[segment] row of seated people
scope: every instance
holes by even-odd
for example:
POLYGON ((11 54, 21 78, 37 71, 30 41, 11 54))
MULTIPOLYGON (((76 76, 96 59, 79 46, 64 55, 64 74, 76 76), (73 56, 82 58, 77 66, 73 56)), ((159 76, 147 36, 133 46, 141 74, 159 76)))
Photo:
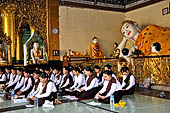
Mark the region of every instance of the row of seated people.
POLYGON ((117 103, 122 99, 122 95, 133 94, 135 90, 135 79, 133 75, 129 73, 129 69, 127 67, 123 67, 121 70, 123 74, 123 81, 121 85, 119 81, 118 81, 116 77, 111 70, 111 66, 110 65, 106 65, 103 73, 99 66, 94 66, 95 74, 93 71, 90 67, 86 67, 84 70, 80 71, 80 68, 76 67, 73 68, 72 71, 68 71, 71 70, 69 68, 65 66, 62 72, 60 68, 53 68, 55 69, 51 70, 48 68, 44 70, 41 69, 39 70, 34 71, 32 75, 29 70, 16 69, 15 68, 11 69, 11 74, 9 68, 4 69, 6 70, 5 71, 4 75, 1 69, 0 70, 0 83, 1 83, 5 84, 5 88, 4 86, 5 91, 13 90, 16 94, 17 95, 25 95, 29 101, 33 104, 34 100, 38 98, 39 105, 42 105, 45 101, 46 100, 52 101, 55 103, 53 104, 61 103, 57 98, 57 89, 62 89, 63 94, 68 95, 73 95, 81 99, 90 99, 96 97, 101 102, 105 103, 109 103, 110 96, 113 95, 115 96, 115 103, 117 103))

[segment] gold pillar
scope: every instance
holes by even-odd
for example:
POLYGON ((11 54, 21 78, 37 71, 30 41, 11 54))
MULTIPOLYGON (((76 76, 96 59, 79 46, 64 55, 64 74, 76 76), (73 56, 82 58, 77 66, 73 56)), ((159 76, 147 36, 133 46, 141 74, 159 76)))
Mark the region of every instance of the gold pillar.
POLYGON ((59 0, 47 0, 47 18, 48 16, 47 25, 47 36, 48 52, 48 59, 49 61, 58 60, 60 59, 60 56, 54 56, 53 54, 53 50, 60 50, 59 47, 59 33, 56 33, 56 30, 60 31, 59 30, 59 0))
POLYGON ((11 45, 8 45, 8 61, 9 65, 12 65, 12 60, 11 57, 12 59, 11 54, 11 45))
POLYGON ((19 61, 23 60, 22 53, 23 50, 22 45, 22 41, 20 32, 18 32, 17 35, 16 42, 17 40, 16 51, 16 60, 19 61))
POLYGON ((2 13, 3 16, 2 19, 3 25, 2 23, 3 27, 3 32, 7 34, 6 35, 10 37, 12 41, 11 46, 11 51, 12 57, 15 57, 15 19, 14 21, 15 15, 14 17, 15 9, 14 4, 12 4, 8 5, 3 11, 3 15, 2 13))

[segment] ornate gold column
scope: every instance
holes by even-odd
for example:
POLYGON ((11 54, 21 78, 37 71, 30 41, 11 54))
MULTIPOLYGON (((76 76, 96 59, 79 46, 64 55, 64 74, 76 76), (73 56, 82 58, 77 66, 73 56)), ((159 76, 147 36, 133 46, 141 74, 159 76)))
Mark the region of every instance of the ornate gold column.
POLYGON ((59 48, 59 31, 58 33, 59 29, 59 0, 47 0, 47 19, 48 17, 47 24, 48 28, 47 29, 47 35, 48 51, 48 60, 50 61, 59 60, 60 58, 60 56, 59 55, 55 55, 55 51, 61 50, 59 48))
POLYGON ((11 57, 12 59, 11 54, 11 45, 8 45, 8 59, 9 65, 12 65, 12 60, 11 57))
POLYGON ((12 57, 15 57, 15 19, 14 21, 15 17, 15 14, 14 16, 15 11, 15 7, 14 4, 10 4, 3 10, 3 14, 1 15, 3 15, 2 19, 3 25, 3 32, 6 33, 7 36, 11 36, 10 37, 12 41, 11 46, 11 53, 12 57))
POLYGON ((17 33, 16 44, 17 42, 16 47, 16 60, 19 61, 23 60, 22 52, 23 50, 22 45, 22 41, 21 37, 22 39, 20 32, 17 33))

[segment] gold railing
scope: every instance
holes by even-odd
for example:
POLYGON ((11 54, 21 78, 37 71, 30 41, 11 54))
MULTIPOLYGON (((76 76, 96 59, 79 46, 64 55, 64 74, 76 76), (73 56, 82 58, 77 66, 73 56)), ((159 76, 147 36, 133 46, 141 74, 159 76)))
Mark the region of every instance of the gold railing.
MULTIPOLYGON (((170 55, 166 56, 148 56, 136 57, 132 57, 132 60, 134 65, 132 68, 133 73, 135 76, 137 84, 138 83, 142 83, 147 79, 148 81, 149 79, 151 84, 157 84, 166 85, 170 85, 170 69, 169 71, 170 65, 170 55)), ((120 75, 118 71, 118 59, 116 58, 107 58, 95 59, 91 59, 88 57, 70 57, 67 59, 67 63, 73 66, 80 66, 80 65, 84 67, 89 66, 93 67, 96 65, 102 66, 101 67, 103 70, 104 66, 104 65, 109 64, 112 66, 112 69, 115 74, 120 75)))
POLYGON ((147 79, 150 80, 150 83, 153 84, 170 85, 170 69, 169 71, 170 65, 170 55, 165 55, 167 56, 163 55, 165 56, 151 56, 137 57, 133 57, 134 67, 135 65, 133 72, 136 78, 137 83, 142 82, 143 82, 147 79))

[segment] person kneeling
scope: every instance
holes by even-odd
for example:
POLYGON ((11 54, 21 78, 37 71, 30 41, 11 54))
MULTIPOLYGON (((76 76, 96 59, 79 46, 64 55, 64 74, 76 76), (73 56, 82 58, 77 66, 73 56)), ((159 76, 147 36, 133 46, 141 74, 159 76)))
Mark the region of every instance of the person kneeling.
POLYGON ((113 77, 112 76, 112 72, 107 70, 108 71, 105 71, 103 75, 105 80, 103 88, 96 94, 95 99, 96 99, 100 102, 109 104, 110 102, 110 96, 113 95, 114 95, 115 103, 119 103, 119 102, 122 98, 121 89, 121 85, 117 83, 116 79, 113 77))
POLYGON ((45 100, 52 101, 53 101, 54 104, 58 104, 62 103, 57 99, 57 95, 56 91, 57 92, 55 84, 50 80, 48 80, 48 75, 46 73, 42 73, 40 77, 40 82, 43 84, 38 86, 40 87, 37 89, 41 89, 40 90, 36 95, 31 98, 30 103, 33 104, 35 99, 38 98, 38 105, 41 106, 44 104, 45 100))
POLYGON ((133 95, 135 91, 135 77, 130 73, 129 72, 129 68, 127 67, 122 67, 121 71, 123 74, 122 90, 122 94, 125 95, 133 95))

